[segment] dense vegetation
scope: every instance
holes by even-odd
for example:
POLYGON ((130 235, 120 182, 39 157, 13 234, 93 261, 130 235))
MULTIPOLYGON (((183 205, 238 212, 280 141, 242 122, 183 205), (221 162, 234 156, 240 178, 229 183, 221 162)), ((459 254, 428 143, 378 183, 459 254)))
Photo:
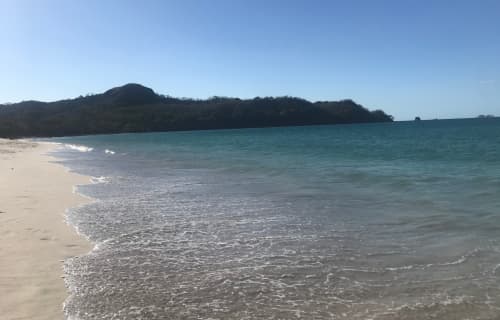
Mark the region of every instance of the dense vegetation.
POLYGON ((47 103, 35 101, 25 101, 20 103, 0 105, 0 137, 16 138, 21 137, 38 137, 137 132, 260 127, 322 124, 330 124, 392 121, 392 117, 380 110, 370 111, 350 100, 317 102, 313 103, 303 99, 291 97, 269 97, 244 100, 236 98, 214 97, 207 100, 181 99, 156 94, 153 90, 137 84, 128 84, 106 91, 105 93, 47 103))

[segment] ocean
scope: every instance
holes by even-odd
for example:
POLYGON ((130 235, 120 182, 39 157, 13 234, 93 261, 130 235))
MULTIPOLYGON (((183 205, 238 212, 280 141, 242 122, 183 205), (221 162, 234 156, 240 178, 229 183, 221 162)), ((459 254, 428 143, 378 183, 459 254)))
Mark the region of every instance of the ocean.
POLYGON ((62 145, 53 154, 71 170, 94 177, 94 183, 78 187, 79 192, 95 199, 93 203, 68 210, 67 221, 96 245, 88 254, 67 260, 64 267, 66 281, 71 293, 65 304, 65 315, 70 320, 106 319, 500 319, 500 119, 470 119, 342 125, 85 136, 49 139, 62 145))

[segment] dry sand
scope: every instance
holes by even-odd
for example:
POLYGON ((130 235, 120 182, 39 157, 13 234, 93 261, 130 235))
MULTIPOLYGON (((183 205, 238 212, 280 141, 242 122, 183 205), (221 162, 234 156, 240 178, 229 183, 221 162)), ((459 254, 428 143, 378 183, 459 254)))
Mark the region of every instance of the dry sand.
POLYGON ((54 145, 24 141, 12 141, 0 139, 0 320, 21 319, 63 319, 62 305, 68 294, 62 276, 63 259, 91 251, 91 245, 88 241, 76 234, 75 230, 64 221, 65 209, 90 201, 73 192, 73 185, 90 183, 89 178, 69 172, 61 165, 48 162, 54 159, 46 154, 54 145))

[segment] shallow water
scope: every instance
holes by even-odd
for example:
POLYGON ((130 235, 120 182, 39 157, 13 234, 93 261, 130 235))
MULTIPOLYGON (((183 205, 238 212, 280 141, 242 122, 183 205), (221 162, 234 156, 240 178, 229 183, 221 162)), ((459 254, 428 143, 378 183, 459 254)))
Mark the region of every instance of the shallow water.
POLYGON ((65 269, 67 282, 73 294, 66 303, 65 312, 69 319, 476 319, 499 319, 500 312, 500 119, 429 121, 399 123, 111 135, 52 139, 69 146, 56 152, 64 164, 76 171, 96 177, 95 184, 80 187, 79 191, 100 201, 70 211, 67 219, 96 244, 96 248, 87 255, 66 261, 65 269))

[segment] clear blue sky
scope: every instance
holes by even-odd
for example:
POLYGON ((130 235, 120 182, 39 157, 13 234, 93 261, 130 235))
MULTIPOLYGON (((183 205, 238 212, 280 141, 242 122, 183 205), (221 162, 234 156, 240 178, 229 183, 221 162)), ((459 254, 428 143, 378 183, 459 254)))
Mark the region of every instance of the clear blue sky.
POLYGON ((204 98, 215 95, 246 97, 288 95, 299 96, 311 100, 332 100, 351 98, 369 108, 382 108, 400 120, 411 119, 417 115, 423 118, 440 118, 474 116, 481 113, 500 114, 500 1, 492 0, 449 1, 369 0, 364 1, 222 0, 136 1, 116 0, 0 0, 0 102, 13 102, 30 99, 47 101, 103 91, 111 87, 131 82, 142 83, 160 93, 178 96, 204 98))

